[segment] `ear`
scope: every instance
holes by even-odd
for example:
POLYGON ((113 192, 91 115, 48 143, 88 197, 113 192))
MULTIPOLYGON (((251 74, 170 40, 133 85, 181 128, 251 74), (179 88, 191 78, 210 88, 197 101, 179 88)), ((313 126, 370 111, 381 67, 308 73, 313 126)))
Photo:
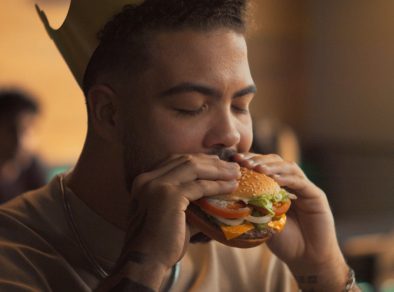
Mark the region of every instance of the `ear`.
POLYGON ((89 109, 90 126, 97 135, 105 140, 111 141, 119 139, 120 127, 120 109, 120 104, 119 97, 110 87, 105 85, 100 84, 98 85, 93 85, 90 89, 87 96, 88 109, 89 109))

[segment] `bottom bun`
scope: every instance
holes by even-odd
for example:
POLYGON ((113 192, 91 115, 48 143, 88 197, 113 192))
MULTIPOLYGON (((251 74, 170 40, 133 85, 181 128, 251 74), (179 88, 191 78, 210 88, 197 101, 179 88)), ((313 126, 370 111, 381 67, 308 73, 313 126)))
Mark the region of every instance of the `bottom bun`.
POLYGON ((192 225, 196 227, 203 233, 207 236, 225 245, 233 247, 242 248, 250 248, 255 247, 263 243, 268 240, 272 236, 272 232, 268 231, 263 234, 259 234, 259 236, 254 238, 243 238, 243 236, 238 237, 230 240, 226 239, 220 227, 215 224, 209 220, 205 214, 201 211, 199 207, 191 203, 186 210, 187 222, 192 225))

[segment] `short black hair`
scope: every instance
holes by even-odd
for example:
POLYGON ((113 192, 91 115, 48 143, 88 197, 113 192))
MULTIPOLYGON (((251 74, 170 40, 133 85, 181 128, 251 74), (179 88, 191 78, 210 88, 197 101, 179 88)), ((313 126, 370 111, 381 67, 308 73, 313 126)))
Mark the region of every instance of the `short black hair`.
POLYGON ((82 87, 86 97, 90 88, 97 82, 97 78, 102 74, 116 74, 116 79, 133 76, 149 59, 147 51, 149 35, 159 30, 176 30, 188 28, 204 31, 220 28, 228 28, 241 33, 245 32, 245 20, 248 0, 145 0, 141 5, 128 5, 108 23, 98 35, 100 42, 89 63, 85 73, 82 87))
POLYGON ((4 90, 0 90, 0 117, 7 115, 16 115, 22 112, 27 112, 35 114, 39 112, 39 105, 35 99, 31 95, 24 92, 20 90, 14 89, 6 89, 4 90))

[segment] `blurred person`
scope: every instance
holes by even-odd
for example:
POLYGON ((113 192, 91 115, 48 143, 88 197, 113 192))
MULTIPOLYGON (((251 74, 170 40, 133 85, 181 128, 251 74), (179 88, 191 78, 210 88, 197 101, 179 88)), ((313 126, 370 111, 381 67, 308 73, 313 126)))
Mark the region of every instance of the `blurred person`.
POLYGON ((252 126, 249 107, 256 90, 249 68, 245 35, 247 0, 160 0, 128 1, 129 5, 91 32, 94 38, 101 31, 97 46, 88 51, 86 43, 78 50, 79 41, 88 40, 80 35, 100 19, 104 19, 101 14, 88 22, 89 16, 109 11, 112 4, 126 1, 76 1, 72 2, 68 18, 59 34, 55 34, 43 19, 85 94, 88 112, 88 130, 84 148, 74 169, 54 179, 44 188, 24 195, 0 207, 0 287, 6 291, 247 291, 337 291, 359 291, 353 282, 355 277, 344 260, 336 238, 333 218, 324 192, 308 180, 297 164, 285 161, 278 155, 259 155, 251 152, 252 126), (213 241, 198 243, 195 239, 201 232, 187 223, 185 211, 190 202, 208 196, 230 193, 237 188, 241 165, 271 176, 280 184, 298 195, 285 229, 264 245, 245 250, 232 248, 213 241), (80 58, 70 58, 77 50, 80 58), (89 61, 84 65, 84 53, 89 61))
POLYGON ((33 98, 26 94, 16 90, 2 90, 0 93, 0 203, 3 203, 11 199, 24 192, 38 188, 45 184, 45 170, 38 157, 34 154, 31 146, 34 134, 32 130, 39 108, 38 104, 33 98))

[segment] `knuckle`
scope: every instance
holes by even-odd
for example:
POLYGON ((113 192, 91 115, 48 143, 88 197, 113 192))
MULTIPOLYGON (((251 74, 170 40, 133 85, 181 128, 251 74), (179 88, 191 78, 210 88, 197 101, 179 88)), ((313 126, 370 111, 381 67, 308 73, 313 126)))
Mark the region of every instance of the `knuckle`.
POLYGON ((178 154, 173 154, 169 156, 169 160, 174 160, 178 158, 179 158, 180 155, 178 154))
POLYGON ((182 195, 181 197, 180 195, 176 203, 178 207, 177 209, 182 210, 186 210, 186 209, 188 206, 190 202, 187 198, 186 195, 182 195))
POLYGON ((189 157, 191 158, 187 159, 185 163, 188 167, 193 168, 197 168, 198 162, 197 164, 197 160, 193 157, 189 157))
POLYGON ((235 162, 231 162, 231 165, 238 170, 240 170, 241 166, 237 163, 235 162))
POLYGON ((164 196, 167 196, 173 194, 174 190, 174 186, 168 183, 161 183, 159 189, 160 193, 164 196))
POLYGON ((222 168, 226 166, 226 162, 218 158, 219 159, 214 159, 213 162, 212 166, 213 165, 218 168, 222 168))
POLYGON ((150 177, 148 173, 145 173, 138 175, 134 180, 133 186, 136 188, 141 188, 148 182, 149 182, 150 177))
POLYGON ((145 194, 147 195, 152 194, 156 192, 156 189, 155 184, 150 181, 151 182, 149 182, 145 184, 144 184, 142 189, 144 193, 145 194))
POLYGON ((282 159, 278 154, 272 153, 274 154, 269 154, 269 157, 276 160, 282 160, 282 159))
POLYGON ((219 157, 218 155, 212 155, 212 159, 217 162, 222 161, 219 157))
POLYGON ((170 201, 174 198, 175 188, 173 185, 166 183, 162 184, 160 186, 157 190, 157 195, 160 196, 160 201, 164 203, 170 201))
POLYGON ((206 181, 198 180, 196 182, 197 186, 201 189, 203 189, 207 188, 208 183, 206 181))
POLYGON ((298 168, 298 164, 294 161, 288 161, 288 163, 291 167, 296 168, 298 168))
POLYGON ((183 157, 186 161, 190 161, 193 160, 193 155, 189 154, 184 154, 183 157))
POLYGON ((250 159, 257 160, 264 158, 264 155, 261 154, 251 153, 250 159))

